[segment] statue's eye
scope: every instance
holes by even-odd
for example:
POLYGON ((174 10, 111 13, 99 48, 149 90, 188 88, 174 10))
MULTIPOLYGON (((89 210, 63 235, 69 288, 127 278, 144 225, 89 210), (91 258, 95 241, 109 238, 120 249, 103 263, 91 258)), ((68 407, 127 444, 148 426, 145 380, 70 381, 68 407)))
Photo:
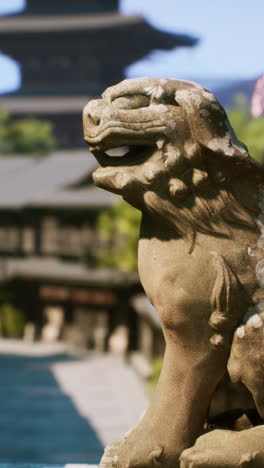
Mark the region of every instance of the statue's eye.
POLYGON ((136 95, 123 95, 114 99, 112 103, 120 109, 124 109, 128 110, 132 109, 136 109, 144 107, 148 107, 150 103, 150 99, 149 97, 142 94, 138 94, 136 95))

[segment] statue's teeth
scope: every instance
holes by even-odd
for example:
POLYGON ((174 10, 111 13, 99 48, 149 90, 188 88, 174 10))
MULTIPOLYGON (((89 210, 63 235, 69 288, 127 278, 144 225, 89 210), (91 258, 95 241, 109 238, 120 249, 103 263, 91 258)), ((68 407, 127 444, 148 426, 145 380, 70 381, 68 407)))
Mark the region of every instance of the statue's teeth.
POLYGON ((161 150, 163 147, 165 142, 164 139, 161 139, 157 141, 156 144, 158 149, 161 150))
POLYGON ((121 157, 128 153, 130 149, 128 146, 124 146, 120 147, 115 147, 110 149, 105 152, 108 156, 117 157, 121 157))

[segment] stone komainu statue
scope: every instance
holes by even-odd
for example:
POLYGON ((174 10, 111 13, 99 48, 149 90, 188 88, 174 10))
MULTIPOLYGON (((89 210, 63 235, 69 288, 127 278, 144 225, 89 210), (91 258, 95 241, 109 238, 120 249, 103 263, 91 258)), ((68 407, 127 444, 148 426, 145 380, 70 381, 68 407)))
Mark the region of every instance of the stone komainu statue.
POLYGON ((264 393, 264 314, 262 310, 264 303, 264 238, 263 197, 264 169, 249 156, 247 149, 235 136, 224 110, 210 92, 194 82, 144 78, 127 80, 106 90, 101 99, 89 102, 84 111, 84 133, 91 150, 101 166, 93 175, 96 185, 112 192, 122 195, 125 200, 143 213, 139 243, 139 274, 148 298, 158 311, 166 343, 163 369, 151 404, 138 426, 120 443, 106 449, 102 464, 119 468, 168 467, 264 467, 264 393), (129 148, 124 157, 110 157, 106 151, 124 145, 129 148))

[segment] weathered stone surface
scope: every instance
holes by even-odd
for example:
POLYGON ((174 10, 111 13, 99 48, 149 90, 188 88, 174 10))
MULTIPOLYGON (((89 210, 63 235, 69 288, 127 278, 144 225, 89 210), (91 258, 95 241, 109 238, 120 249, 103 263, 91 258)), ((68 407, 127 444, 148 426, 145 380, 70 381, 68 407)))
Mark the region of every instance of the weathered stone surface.
POLYGON ((264 169, 251 158, 246 147, 236 138, 224 110, 210 92, 194 82, 147 78, 124 81, 106 90, 101 100, 92 101, 84 108, 84 133, 91 150, 101 166, 93 175, 95 185, 118 194, 143 213, 139 243, 139 275, 148 297, 159 313, 166 342, 166 349, 163 368, 153 401, 138 426, 118 445, 107 450, 101 464, 120 468, 153 467, 158 464, 173 468, 202 467, 264 466, 263 438, 264 426, 252 427, 262 422, 264 411, 263 386, 263 365, 264 343, 263 339, 264 233, 264 204, 263 199, 264 169), (130 150, 123 158, 107 156, 107 150, 126 145, 130 150), (217 426, 230 430, 213 431, 203 436, 206 427, 209 431, 217 426))

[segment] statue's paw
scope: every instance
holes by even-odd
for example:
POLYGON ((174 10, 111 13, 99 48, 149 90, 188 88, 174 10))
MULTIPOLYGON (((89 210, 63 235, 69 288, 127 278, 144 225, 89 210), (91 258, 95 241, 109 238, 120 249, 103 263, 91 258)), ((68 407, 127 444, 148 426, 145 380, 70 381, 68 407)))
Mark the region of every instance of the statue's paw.
POLYGON ((174 438, 171 444, 168 444, 168 440, 157 434, 157 430, 144 424, 140 423, 138 426, 127 433, 123 441, 112 449, 110 445, 111 454, 108 450, 105 454, 106 462, 103 462, 104 456, 102 460, 103 468, 159 468, 157 467, 175 468, 179 468, 179 456, 183 449, 178 448, 174 438), (112 465, 110 466, 110 459, 112 459, 112 465))
POLYGON ((194 446, 186 450, 181 454, 180 461, 180 468, 264 468, 264 453, 263 448, 264 426, 259 426, 255 428, 239 432, 224 430, 215 430, 198 438, 194 446))
POLYGON ((204 452, 194 447, 192 447, 192 448, 184 450, 180 457, 180 468, 205 468, 213 466, 215 466, 210 464, 211 462, 212 456, 211 458, 210 453, 204 452))
POLYGON ((223 433, 228 431, 215 430, 214 431, 199 437, 196 441, 195 445, 183 451, 180 457, 180 468, 222 468, 227 466, 219 463, 221 462, 219 454, 219 448, 221 454, 221 450, 220 448, 223 441, 223 433))
POLYGON ((151 431, 143 431, 139 426, 132 430, 125 438, 120 445, 118 453, 117 468, 147 468, 156 467, 163 462, 164 449, 156 440, 151 431))
POLYGON ((143 433, 140 429, 136 428, 128 432, 122 442, 111 444, 105 448, 104 453, 99 465, 99 468, 124 468, 153 467, 155 464, 155 468, 161 462, 161 458, 163 454, 163 449, 152 439, 151 434, 147 432, 143 433))
POLYGON ((99 468, 114 468, 117 466, 118 456, 118 451, 120 444, 119 442, 116 442, 109 445, 105 448, 104 453, 101 460, 99 464, 99 468))

